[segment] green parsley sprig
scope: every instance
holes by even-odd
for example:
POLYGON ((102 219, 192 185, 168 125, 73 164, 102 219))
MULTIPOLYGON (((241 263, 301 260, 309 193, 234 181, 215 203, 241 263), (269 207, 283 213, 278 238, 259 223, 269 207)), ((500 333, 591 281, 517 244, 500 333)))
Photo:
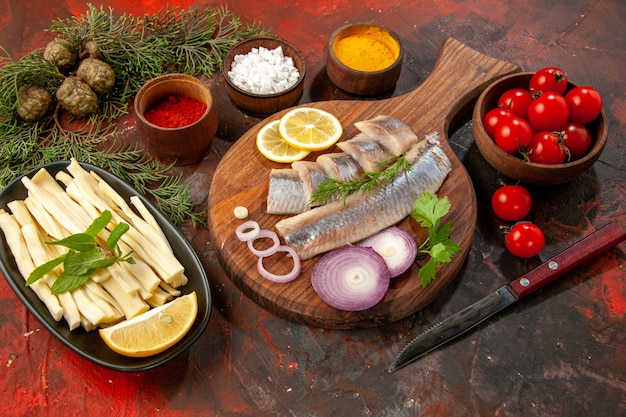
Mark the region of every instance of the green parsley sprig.
POLYGON ((428 229, 428 237, 421 244, 418 248, 418 253, 429 256, 427 263, 421 267, 418 275, 421 279, 422 288, 425 288, 435 277, 437 268, 442 264, 450 262, 453 255, 461 249, 454 241, 450 240, 451 228, 451 223, 447 223, 441 224, 442 219, 449 211, 450 207, 450 203, 447 197, 440 198, 425 191, 419 199, 415 199, 414 208, 410 215, 419 222, 421 226, 428 229))
POLYGON ((68 252, 35 268, 28 277, 26 284, 28 286, 40 279, 63 263, 63 270, 53 284, 51 290, 54 295, 74 290, 84 284, 93 274, 96 270, 108 267, 119 261, 134 264, 135 262, 130 253, 122 254, 117 245, 120 238, 129 229, 129 225, 125 223, 119 223, 111 232, 106 241, 106 247, 101 247, 96 239, 97 235, 108 225, 112 218, 111 211, 105 210, 102 215, 95 219, 85 232, 72 235, 66 238, 45 243, 51 245, 59 245, 69 248, 68 252))

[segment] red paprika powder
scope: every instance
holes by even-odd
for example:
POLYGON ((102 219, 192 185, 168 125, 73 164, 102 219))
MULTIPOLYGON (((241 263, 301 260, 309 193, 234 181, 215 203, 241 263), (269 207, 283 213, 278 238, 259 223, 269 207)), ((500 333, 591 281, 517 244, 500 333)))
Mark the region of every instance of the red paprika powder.
POLYGON ((145 119, 151 123, 164 128, 179 128, 194 123, 205 113, 207 106, 199 100, 182 95, 171 95, 166 98, 157 102, 149 107, 144 114, 145 119))

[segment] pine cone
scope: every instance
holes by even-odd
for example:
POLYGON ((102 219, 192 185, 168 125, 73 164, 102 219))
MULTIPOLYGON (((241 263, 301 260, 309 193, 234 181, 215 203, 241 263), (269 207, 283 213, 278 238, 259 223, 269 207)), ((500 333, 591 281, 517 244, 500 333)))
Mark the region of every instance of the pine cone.
POLYGON ((77 52, 72 42, 61 38, 56 38, 47 44, 43 56, 45 60, 57 66, 62 71, 69 70, 75 66, 77 58, 77 52))
POLYGON ((67 111, 76 116, 81 118, 90 116, 98 110, 98 100, 97 96, 88 84, 84 83, 78 78, 74 76, 70 76, 65 79, 59 88, 56 93, 57 100, 67 111))
POLYGON ((97 93, 103 94, 109 91, 115 83, 115 73, 109 65, 103 61, 93 58, 85 58, 80 64, 76 73, 76 76, 86 83, 97 93))
POLYGON ((43 87, 36 85, 26 85, 21 87, 18 92, 17 105, 17 113, 20 118, 25 121, 36 121, 42 119, 53 109, 52 96, 48 90, 43 87))

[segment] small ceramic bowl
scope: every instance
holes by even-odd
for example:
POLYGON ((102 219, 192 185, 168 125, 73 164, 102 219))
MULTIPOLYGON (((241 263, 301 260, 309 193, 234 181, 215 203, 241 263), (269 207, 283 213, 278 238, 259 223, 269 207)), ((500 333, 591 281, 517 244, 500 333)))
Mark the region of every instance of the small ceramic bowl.
MULTIPOLYGON (((485 114, 491 109, 497 107, 497 102, 501 94, 512 88, 527 88, 534 72, 522 72, 503 77, 495 81, 486 88, 478 98, 474 108, 472 117, 474 138, 479 151, 490 165, 504 175, 512 179, 525 183, 541 185, 553 185, 565 183, 575 179, 586 172, 597 160, 605 147, 608 135, 608 122, 604 110, 597 119, 586 125, 592 137, 591 147, 587 154, 581 158, 574 161, 555 165, 550 165, 528 162, 518 157, 507 153, 498 147, 494 140, 490 138, 483 127, 482 120, 485 114)), ((566 92, 577 86, 570 81, 566 92)))
POLYGON ((159 161, 169 164, 187 165, 199 162, 209 151, 213 143, 218 125, 218 118, 210 90, 198 78, 184 74, 166 74, 150 80, 143 85, 136 95, 134 103, 138 135, 149 154, 159 161), (156 104, 171 97, 183 95, 206 104, 206 110, 196 121, 181 127, 172 128, 159 126, 148 121, 145 116, 146 111, 156 104))
POLYGON ((279 111, 298 103, 303 93, 305 75, 306 71, 304 59, 298 49, 287 41, 274 37, 262 36, 244 40, 233 46, 224 57, 222 72, 228 94, 233 103, 246 112, 253 115, 265 116, 279 111), (272 50, 281 47, 285 57, 290 57, 299 74, 298 80, 288 88, 280 92, 269 94, 260 94, 247 91, 236 85, 228 74, 231 70, 234 59, 238 55, 246 55, 254 48, 261 48, 272 50))
POLYGON ((343 90, 356 95, 370 96, 380 94, 392 90, 395 86, 399 77, 402 65, 403 49, 397 34, 386 28, 368 23, 357 23, 343 26, 336 30, 331 36, 327 47, 326 68, 329 79, 338 87, 343 90), (382 63, 386 61, 390 63, 386 66, 382 63), (387 56, 386 60, 382 59, 382 55, 387 56), (352 59, 359 55, 360 59, 352 59))

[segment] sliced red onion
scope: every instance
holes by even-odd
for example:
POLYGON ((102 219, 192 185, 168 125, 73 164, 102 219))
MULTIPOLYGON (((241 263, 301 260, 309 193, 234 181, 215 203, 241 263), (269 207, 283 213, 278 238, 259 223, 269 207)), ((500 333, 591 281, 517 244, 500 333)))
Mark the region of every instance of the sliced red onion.
POLYGON ((360 311, 368 309, 380 302, 384 297, 389 287, 390 281, 390 273, 383 258, 370 247, 354 246, 346 246, 334 250, 323 255, 314 266, 311 273, 311 282, 314 289, 323 301, 335 308, 345 311, 360 311))
POLYGON ((296 251, 291 247, 283 245, 279 245, 277 249, 272 253, 283 252, 287 252, 291 257, 293 261, 293 267, 291 271, 284 275, 276 275, 266 270, 263 264, 263 259, 268 256, 259 256, 257 263, 257 268, 260 274, 265 278, 276 283, 286 283, 295 280, 301 272, 301 261, 296 251))
POLYGON ((256 238, 260 231, 260 227, 258 223, 252 220, 248 220, 237 227, 235 231, 236 235, 241 242, 246 242, 252 239, 256 238))
POLYGON ((247 244, 251 252, 255 255, 260 257, 272 255, 278 248, 280 244, 279 238, 276 233, 270 230, 265 229, 261 229, 254 238, 247 240, 247 244), (264 239, 268 238, 273 241, 272 246, 266 249, 261 250, 254 248, 254 242, 259 239, 264 239))
POLYGON ((362 241, 357 243, 357 245, 373 248, 377 253, 381 255, 388 267, 392 278, 399 276, 411 267, 417 254, 417 245, 412 235, 401 228, 396 226, 391 226, 372 236, 362 241))

